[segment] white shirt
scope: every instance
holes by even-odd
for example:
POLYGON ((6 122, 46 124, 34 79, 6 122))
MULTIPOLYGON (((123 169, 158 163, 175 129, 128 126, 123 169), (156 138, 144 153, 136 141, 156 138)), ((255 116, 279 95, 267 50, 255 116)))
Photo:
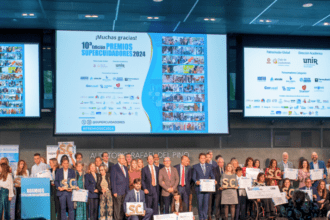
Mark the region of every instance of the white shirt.
POLYGON ((171 168, 170 167, 168 168, 165 167, 166 171, 168 175, 171 175, 171 168))
POLYGON ((36 164, 32 166, 31 173, 31 177, 36 177, 36 174, 43 171, 47 169, 47 164, 40 162, 39 165, 36 164))
POLYGON ((120 167, 121 170, 124 170, 124 175, 126 178, 126 171, 124 166, 118 163, 120 167))
POLYGON ((283 165, 284 169, 286 168, 290 168, 288 166, 288 162, 285 163, 283 160, 283 165))
MULTIPOLYGON (((150 172, 151 173, 152 173, 152 171, 151 166, 153 166, 153 170, 155 178, 156 186, 157 184, 157 179, 155 166, 153 165, 148 165, 150 172)), ((151 175, 151 176, 152 176, 153 175, 151 175)))
MULTIPOLYGON (((181 178, 182 180, 183 167, 181 163, 180 165, 180 170, 181 170, 180 174, 181 174, 179 178, 180 180, 179 185, 181 186, 182 185, 181 178)), ((185 177, 184 179, 184 183, 183 183, 185 186, 185 177)), ((187 168, 185 167, 184 167, 185 169, 187 168)))
POLYGON ((63 168, 63 178, 66 180, 68 180, 68 169, 65 171, 63 168))
POLYGON ((1 188, 5 188, 9 190, 9 196, 10 198, 14 197, 14 193, 13 188, 14 185, 12 175, 11 173, 8 173, 6 181, 0 180, 0 186, 1 188))
MULTIPOLYGON (((239 196, 246 196, 246 192, 245 189, 240 189, 239 187, 238 193, 239 191, 239 196)), ((243 176, 240 177, 236 176, 237 178, 238 183, 239 181, 242 177, 243 176)))
POLYGON ((103 163, 108 169, 108 164, 109 166, 108 162, 103 162, 103 163))
POLYGON ((135 198, 136 202, 140 202, 141 201, 141 195, 139 191, 136 191, 134 188, 135 198), (139 195, 139 199, 140 201, 138 201, 137 196, 138 193, 139 195))
POLYGON ((319 169, 318 159, 315 164, 313 161, 314 169, 319 169))

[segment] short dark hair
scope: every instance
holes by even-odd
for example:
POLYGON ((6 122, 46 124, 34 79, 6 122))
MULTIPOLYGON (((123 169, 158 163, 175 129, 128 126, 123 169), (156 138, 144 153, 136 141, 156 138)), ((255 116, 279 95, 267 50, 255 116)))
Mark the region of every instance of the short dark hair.
POLYGON ((243 170, 239 165, 236 169, 236 174, 238 171, 242 171, 243 170))
POLYGON ((83 158, 83 157, 82 153, 78 152, 75 154, 75 158, 76 160, 79 155, 83 158))
POLYGON ((218 158, 222 157, 222 155, 217 155, 215 158, 216 162, 218 159, 218 158))
POLYGON ((200 153, 199 155, 199 159, 201 156, 205 156, 206 158, 206 154, 204 153, 200 153))
POLYGON ((34 156, 39 156, 40 157, 41 156, 40 153, 35 153, 34 156))
POLYGON ((133 184, 141 183, 141 179, 140 178, 136 178, 135 180, 134 178, 133 184))
POLYGON ((181 158, 181 162, 186 156, 189 160, 189 157, 186 155, 183 155, 181 158))
POLYGON ((68 161, 69 164, 69 159, 66 157, 62 157, 61 159, 61 163, 62 165, 64 161, 68 161))
POLYGON ((102 158, 100 156, 96 156, 98 157, 95 157, 95 161, 97 158, 101 159, 102 162, 102 158))
POLYGON ((127 155, 131 155, 131 153, 126 153, 125 156, 126 158, 127 155))
POLYGON ((237 158, 233 157, 232 156, 231 161, 236 159, 237 158))
POLYGON ((303 205, 305 201, 306 193, 298 190, 294 192, 292 198, 293 203, 295 208, 299 208, 303 205))
POLYGON ((107 153, 109 156, 108 152, 104 152, 101 154, 101 157, 103 157, 105 153, 107 153))
POLYGON ((263 173, 259 173, 257 177, 257 181, 260 181, 261 176, 265 176, 265 174, 263 173))

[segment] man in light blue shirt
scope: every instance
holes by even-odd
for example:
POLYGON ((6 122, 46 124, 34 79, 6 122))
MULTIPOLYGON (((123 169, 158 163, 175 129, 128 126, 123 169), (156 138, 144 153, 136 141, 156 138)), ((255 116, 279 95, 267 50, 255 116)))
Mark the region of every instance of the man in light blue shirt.
POLYGON ((47 164, 41 162, 40 155, 41 154, 37 153, 35 154, 34 155, 34 159, 35 165, 32 166, 31 173, 31 177, 37 177, 36 174, 43 171, 47 169, 47 164))

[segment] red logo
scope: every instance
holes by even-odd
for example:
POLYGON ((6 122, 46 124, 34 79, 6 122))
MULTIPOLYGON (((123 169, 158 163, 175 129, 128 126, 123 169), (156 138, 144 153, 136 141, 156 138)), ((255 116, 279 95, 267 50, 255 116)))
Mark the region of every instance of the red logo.
POLYGON ((118 89, 120 87, 120 83, 117 83, 116 86, 118 89))
POLYGON ((138 96, 135 98, 139 99, 139 96, 138 96))
POLYGON ((306 90, 306 85, 303 85, 302 88, 304 90, 306 90))
POLYGON ((271 64, 271 59, 269 58, 267 58, 267 64, 271 64))

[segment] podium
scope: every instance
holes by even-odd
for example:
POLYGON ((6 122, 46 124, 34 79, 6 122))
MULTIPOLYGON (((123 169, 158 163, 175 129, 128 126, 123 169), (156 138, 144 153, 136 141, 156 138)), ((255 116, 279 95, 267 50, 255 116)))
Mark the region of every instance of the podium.
POLYGON ((31 219, 36 218, 49 219, 51 218, 51 214, 50 205, 51 207, 50 198, 50 182, 49 178, 21 178, 21 215, 22 219, 31 219))

